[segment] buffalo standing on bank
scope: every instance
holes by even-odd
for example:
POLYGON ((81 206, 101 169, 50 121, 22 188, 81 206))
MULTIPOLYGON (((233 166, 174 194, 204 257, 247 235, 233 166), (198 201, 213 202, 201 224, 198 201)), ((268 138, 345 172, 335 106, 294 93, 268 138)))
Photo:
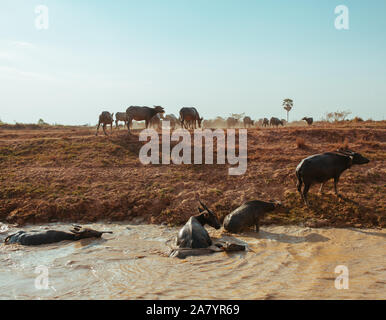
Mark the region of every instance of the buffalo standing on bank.
POLYGON ((107 134, 105 130, 106 126, 106 125, 110 124, 111 128, 111 133, 112 133, 113 117, 114 113, 111 113, 107 111, 104 111, 100 114, 99 119, 96 134, 97 135, 98 135, 98 131, 101 123, 102 125, 103 131, 106 136, 107 134))
POLYGON ((132 120, 141 121, 145 120, 145 124, 146 128, 148 128, 150 123, 150 121, 154 116, 158 114, 162 114, 165 112, 163 107, 159 106, 154 106, 153 108, 144 106, 145 107, 133 106, 129 106, 126 111, 127 117, 127 124, 129 134, 130 132, 130 128, 132 121, 132 120))
POLYGON ((182 108, 181 108, 179 113, 180 115, 181 126, 186 128, 187 130, 190 126, 193 129, 197 129, 196 124, 197 122, 199 128, 201 128, 201 123, 203 119, 199 114, 196 108, 194 107, 184 107, 182 108))
POLYGON ((321 183, 320 192, 322 194, 324 183, 331 179, 334 179, 334 189, 337 196, 340 197, 340 196, 337 190, 337 184, 342 173, 353 165, 359 165, 368 163, 369 160, 358 153, 348 150, 342 150, 340 149, 335 152, 325 152, 327 153, 313 155, 302 160, 296 168, 296 176, 298 180, 297 184, 297 188, 305 204, 309 207, 309 203, 307 198, 307 194, 311 185, 315 183, 321 183), (303 182, 305 187, 302 189, 303 182))

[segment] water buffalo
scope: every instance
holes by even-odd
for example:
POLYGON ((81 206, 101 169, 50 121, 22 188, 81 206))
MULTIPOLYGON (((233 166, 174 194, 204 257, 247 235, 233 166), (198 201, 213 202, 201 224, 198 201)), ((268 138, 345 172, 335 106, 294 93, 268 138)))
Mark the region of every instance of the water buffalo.
POLYGON ((284 126, 283 122, 279 119, 275 117, 271 117, 270 121, 269 125, 270 123, 270 126, 274 126, 278 127, 280 125, 284 126))
POLYGON ((271 201, 267 202, 258 200, 255 200, 246 202, 225 217, 223 223, 224 229, 230 232, 235 233, 239 233, 247 229, 252 226, 255 226, 255 231, 259 233, 259 220, 268 212, 272 211, 282 204, 278 201, 271 201))
POLYGON ((175 129, 177 125, 180 125, 180 122, 178 118, 173 114, 169 114, 164 117, 165 122, 166 121, 169 121, 170 123, 170 127, 173 131, 175 129))
POLYGON ((286 125, 287 121, 285 119, 281 119, 281 123, 282 121, 283 126, 286 125))
POLYGON ((203 119, 202 117, 200 118, 199 114, 196 108, 194 107, 184 107, 182 108, 181 108, 179 113, 180 115, 181 126, 186 128, 187 130, 189 126, 189 124, 191 125, 193 129, 196 129, 196 120, 200 129, 201 127, 201 123, 203 119))
POLYGON ((126 112, 117 112, 115 115, 116 121, 115 119, 116 128, 120 129, 119 128, 118 122, 120 121, 123 121, 125 124, 126 127, 127 123, 127 116, 126 112))
POLYGON ((238 120, 237 119, 232 117, 228 117, 226 121, 227 123, 227 127, 229 128, 236 127, 238 123, 238 120))
POLYGON ((246 116, 246 118, 245 116, 243 120, 244 126, 246 129, 248 125, 249 128, 250 127, 254 125, 254 120, 250 120, 252 119, 248 116, 246 116))
POLYGON ((126 111, 127 117, 127 124, 129 134, 130 132, 130 128, 132 121, 132 120, 141 121, 145 120, 146 129, 147 128, 148 128, 150 121, 155 115, 159 113, 163 114, 165 112, 163 107, 159 106, 154 106, 153 108, 144 106, 145 107, 133 106, 129 106, 126 111))
POLYGON ((308 125, 312 125, 313 121, 313 118, 311 117, 304 117, 301 119, 306 121, 308 125))
POLYGON ((74 228, 68 232, 53 230, 44 231, 40 232, 28 232, 20 231, 14 234, 7 236, 5 240, 4 239, 5 244, 15 244, 15 243, 23 245, 37 245, 54 243, 59 242, 64 240, 68 240, 75 241, 86 238, 100 238, 103 233, 113 233, 110 231, 104 231, 100 232, 92 229, 87 228, 83 228, 80 226, 74 226, 74 228))
POLYGON ((269 126, 269 120, 266 118, 264 118, 262 122, 262 126, 264 127, 269 126))
POLYGON ((159 113, 157 114, 150 119, 149 127, 152 127, 157 129, 161 129, 161 117, 163 120, 163 115, 162 117, 159 113))
POLYGON ((311 185, 314 183, 321 183, 320 192, 322 194, 324 184, 330 179, 334 178, 334 189, 337 196, 340 197, 337 190, 337 184, 342 173, 356 163, 357 165, 369 163, 369 160, 358 153, 348 150, 339 149, 335 152, 325 152, 327 153, 313 155, 302 160, 296 168, 296 176, 298 180, 297 184, 297 188, 305 204, 309 207, 309 203, 307 199, 307 194, 311 185), (301 192, 302 185, 304 182, 304 188, 301 192))
POLYGON ((213 122, 215 121, 211 120, 204 120, 202 123, 202 127, 205 128, 212 128, 214 127, 213 122))
POLYGON ((216 229, 220 229, 221 226, 216 215, 211 211, 200 201, 202 208, 198 207, 200 214, 196 216, 192 216, 184 226, 179 232, 176 241, 176 245, 180 248, 204 248, 208 247, 212 245, 212 241, 208 233, 204 227, 205 223, 211 226, 216 229))
POLYGON ((99 119, 96 134, 97 135, 98 135, 98 131, 101 123, 102 125, 103 131, 106 136, 107 134, 105 130, 106 126, 106 125, 110 124, 111 126, 111 131, 112 133, 113 117, 114 113, 111 113, 107 111, 104 111, 100 114, 99 119))
POLYGON ((185 258, 189 256, 193 256, 209 254, 214 252, 227 251, 227 252, 234 251, 242 251, 246 249, 245 245, 240 244, 233 242, 220 240, 213 243, 208 233, 204 227, 205 223, 219 230, 221 227, 216 215, 211 211, 200 201, 202 208, 198 208, 200 214, 196 216, 191 217, 178 234, 175 243, 176 247, 172 249, 168 256, 172 257, 185 258))

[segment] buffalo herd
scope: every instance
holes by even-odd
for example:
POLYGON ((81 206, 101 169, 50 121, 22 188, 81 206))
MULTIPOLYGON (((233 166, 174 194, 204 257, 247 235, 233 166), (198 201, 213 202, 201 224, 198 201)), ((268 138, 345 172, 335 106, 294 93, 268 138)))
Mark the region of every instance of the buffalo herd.
MULTIPOLYGON (((261 127, 276 127, 283 126, 288 122, 284 119, 280 119, 275 117, 268 118, 264 118, 257 120, 253 120, 248 115, 241 119, 233 117, 228 117, 226 120, 219 117, 213 120, 203 120, 199 113, 195 107, 184 107, 180 109, 178 118, 173 114, 169 114, 165 115, 165 111, 163 107, 159 106, 148 107, 146 106, 131 106, 127 108, 126 112, 116 112, 114 121, 114 113, 110 113, 109 111, 104 111, 100 114, 96 134, 97 135, 101 124, 102 126, 104 134, 107 135, 106 126, 110 125, 112 133, 112 127, 115 120, 116 129, 119 129, 119 122, 123 122, 130 134, 133 120, 140 121, 145 121, 145 128, 151 128, 161 129, 162 125, 162 121, 168 121, 170 124, 170 128, 174 130, 178 126, 186 129, 190 129, 218 127, 235 128, 242 127, 246 128, 261 127)), ((313 124, 313 118, 307 117, 301 118, 309 125, 313 124)))

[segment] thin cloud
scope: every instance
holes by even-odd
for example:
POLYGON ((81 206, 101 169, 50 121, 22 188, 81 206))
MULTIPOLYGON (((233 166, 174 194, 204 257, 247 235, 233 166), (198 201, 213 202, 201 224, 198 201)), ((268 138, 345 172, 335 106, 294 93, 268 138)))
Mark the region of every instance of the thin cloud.
POLYGON ((6 78, 21 79, 26 79, 39 80, 50 81, 55 79, 51 76, 45 74, 27 71, 24 71, 16 68, 5 66, 0 66, 0 77, 6 78))
POLYGON ((22 41, 14 41, 13 43, 12 41, 12 46, 24 49, 32 49, 36 48, 36 45, 33 44, 28 42, 22 41))
POLYGON ((0 50, 0 60, 7 60, 9 61, 14 60, 14 56, 11 54, 7 52, 1 52, 0 50))

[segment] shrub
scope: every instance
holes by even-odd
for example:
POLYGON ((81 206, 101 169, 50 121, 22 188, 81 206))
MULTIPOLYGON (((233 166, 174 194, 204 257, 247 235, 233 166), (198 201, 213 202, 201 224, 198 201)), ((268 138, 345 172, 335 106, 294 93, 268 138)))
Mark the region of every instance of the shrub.
POLYGON ((297 138, 296 141, 296 145, 298 149, 302 149, 306 148, 305 140, 302 138, 297 138))

